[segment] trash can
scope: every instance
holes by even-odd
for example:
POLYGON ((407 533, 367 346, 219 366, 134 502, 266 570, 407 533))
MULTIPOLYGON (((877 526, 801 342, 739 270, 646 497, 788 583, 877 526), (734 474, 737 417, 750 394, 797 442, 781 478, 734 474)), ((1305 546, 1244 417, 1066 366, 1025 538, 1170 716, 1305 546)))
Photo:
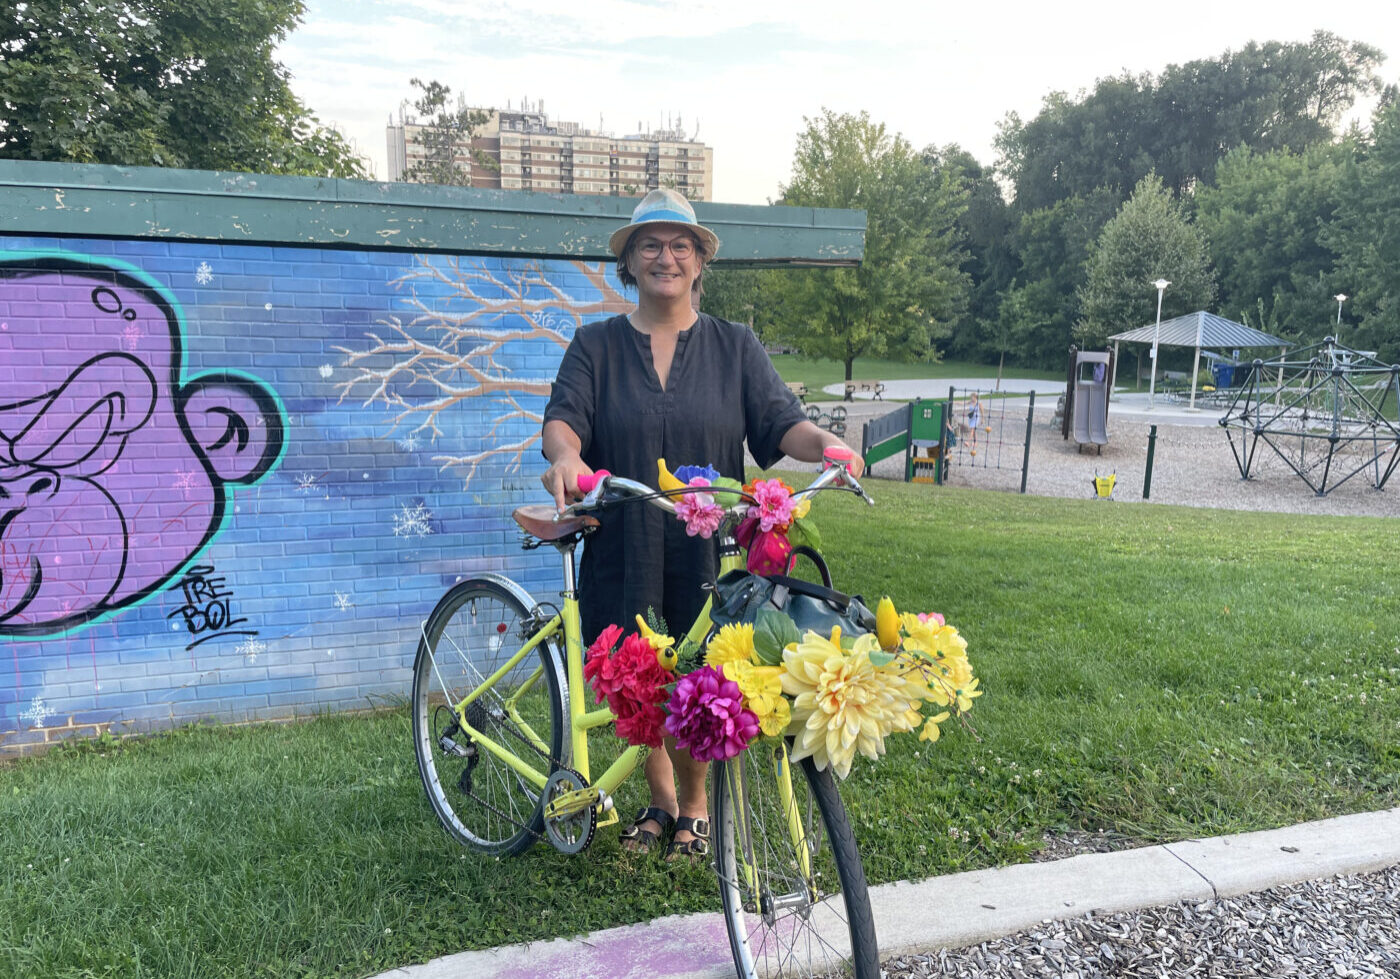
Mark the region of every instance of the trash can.
POLYGON ((1212 366, 1212 374, 1214 378, 1214 383, 1217 388, 1227 388, 1233 386, 1233 378, 1235 365, 1231 364, 1218 363, 1212 366))

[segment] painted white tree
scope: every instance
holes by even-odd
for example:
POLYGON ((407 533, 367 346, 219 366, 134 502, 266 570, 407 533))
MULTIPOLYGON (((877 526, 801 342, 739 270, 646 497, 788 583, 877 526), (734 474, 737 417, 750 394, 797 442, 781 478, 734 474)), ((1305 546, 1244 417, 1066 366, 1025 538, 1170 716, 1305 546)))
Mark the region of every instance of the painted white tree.
POLYGON ((405 430, 409 439, 424 435, 435 442, 442 434, 443 414, 473 398, 492 398, 498 407, 479 450, 433 456, 443 469, 458 468, 468 485, 482 463, 497 456, 507 458, 506 472, 519 470, 525 453, 539 442, 543 413, 522 403, 524 398, 549 396, 553 375, 527 376, 502 363, 503 352, 513 345, 544 341, 564 351, 579 324, 630 309, 635 305, 620 292, 599 263, 527 261, 419 255, 414 269, 394 281, 395 288, 406 289, 409 315, 379 321, 386 331, 366 333, 370 344, 360 351, 338 346, 352 375, 338 384, 341 401, 364 392, 362 405, 381 404, 391 412, 388 431, 405 430), (560 283, 573 279, 583 281, 585 298, 572 297, 560 283))

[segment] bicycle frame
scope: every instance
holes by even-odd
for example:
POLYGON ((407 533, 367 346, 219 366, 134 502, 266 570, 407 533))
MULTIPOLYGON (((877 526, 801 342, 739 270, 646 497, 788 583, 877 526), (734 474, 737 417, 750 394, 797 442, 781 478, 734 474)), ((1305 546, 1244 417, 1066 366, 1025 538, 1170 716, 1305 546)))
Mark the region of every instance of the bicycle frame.
MULTIPOLYGON (((566 816, 593 805, 609 810, 612 795, 639 765, 649 748, 634 745, 623 751, 595 781, 591 777, 588 740, 590 731, 611 724, 616 716, 606 707, 590 711, 585 700, 587 687, 583 674, 584 650, 574 564, 574 544, 559 547, 563 563, 563 609, 537 629, 521 647, 488 678, 453 707, 459 726, 481 747, 542 791, 550 776, 470 725, 465 718, 469 705, 514 670, 543 643, 563 632, 568 693, 567 710, 571 767, 581 775, 589 788, 561 795, 550 802, 545 814, 551 818, 566 816)), ((538 683, 544 672, 541 664, 504 703, 510 719, 542 753, 546 744, 515 709, 515 702, 538 683)), ((703 644, 712 626, 709 613, 712 599, 708 598, 685 636, 697 645, 703 644)), ((741 555, 731 537, 724 538, 721 545, 720 574, 744 567, 741 555)))

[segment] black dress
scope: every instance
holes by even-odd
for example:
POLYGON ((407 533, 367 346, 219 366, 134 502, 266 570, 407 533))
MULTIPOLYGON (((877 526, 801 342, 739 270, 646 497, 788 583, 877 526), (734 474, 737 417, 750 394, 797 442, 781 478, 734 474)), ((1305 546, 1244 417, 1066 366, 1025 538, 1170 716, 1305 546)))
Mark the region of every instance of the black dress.
MULTIPOLYGON (((744 481, 744 441, 756 462, 765 469, 782 457, 778 446, 788 429, 806 418, 795 396, 788 390, 750 328, 701 314, 694 326, 680 333, 664 391, 654 368, 649 337, 632 327, 625 314, 580 327, 562 360, 544 419, 564 421, 580 437, 584 463, 656 487, 658 458, 664 458, 672 471, 683 465, 711 465, 725 476, 744 481)), ((677 638, 687 630, 706 598, 700 586, 714 580, 717 570, 717 542, 687 536, 682 522, 651 506, 639 503, 619 507, 601 516, 602 527, 586 540, 578 581, 585 643, 609 624, 634 629, 633 617, 651 607, 661 614, 677 638)))

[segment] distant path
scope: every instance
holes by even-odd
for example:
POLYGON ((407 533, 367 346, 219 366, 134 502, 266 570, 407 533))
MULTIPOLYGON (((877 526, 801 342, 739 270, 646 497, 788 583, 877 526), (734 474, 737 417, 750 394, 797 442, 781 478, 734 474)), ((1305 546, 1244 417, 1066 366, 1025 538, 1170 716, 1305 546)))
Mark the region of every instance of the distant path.
MULTIPOLYGON (((992 391, 998 384, 993 376, 976 378, 953 378, 886 380, 883 397, 890 399, 909 400, 916 398, 946 398, 950 386, 962 389, 975 389, 981 391, 992 391)), ((1028 393, 1034 390, 1037 394, 1064 393, 1065 381, 1003 378, 1000 385, 1000 391, 1011 393, 1028 393)), ((844 381, 823 387, 822 391, 839 399, 844 395, 844 381)), ((867 392, 855 394, 856 400, 869 400, 872 396, 867 392)))

